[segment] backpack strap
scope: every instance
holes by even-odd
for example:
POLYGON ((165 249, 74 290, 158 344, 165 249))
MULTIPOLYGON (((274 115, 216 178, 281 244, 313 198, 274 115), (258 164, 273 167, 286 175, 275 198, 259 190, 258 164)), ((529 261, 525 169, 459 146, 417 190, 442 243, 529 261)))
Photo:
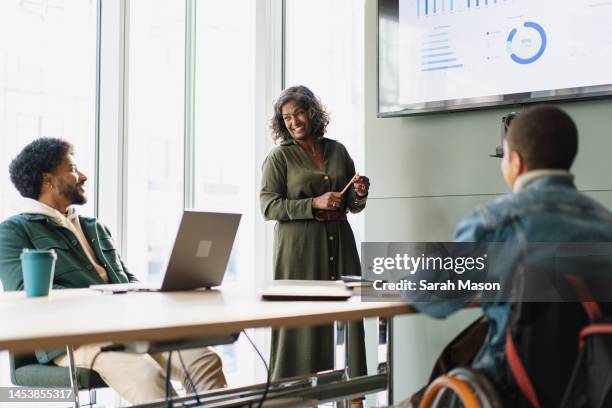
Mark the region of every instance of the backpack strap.
POLYGON ((514 344, 510 327, 508 327, 506 334, 506 357, 511 371, 519 388, 533 408, 540 408, 539 402, 531 381, 525 369, 514 344))
POLYGON ((599 324, 592 324, 587 326, 581 330, 579 340, 579 349, 582 350, 586 337, 591 335, 598 334, 612 334, 612 323, 601 323, 599 324))
POLYGON ((573 287, 577 294, 582 306, 591 322, 598 320, 604 315, 599 305, 596 301, 592 301, 593 297, 590 291, 585 284, 583 279, 575 275, 569 274, 565 277, 573 287))

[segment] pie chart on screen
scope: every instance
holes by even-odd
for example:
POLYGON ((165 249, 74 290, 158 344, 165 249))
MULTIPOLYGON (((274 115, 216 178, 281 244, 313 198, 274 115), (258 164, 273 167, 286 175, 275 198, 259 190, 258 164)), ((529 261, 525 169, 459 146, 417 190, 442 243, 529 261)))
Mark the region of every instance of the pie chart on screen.
POLYGON ((532 64, 542 57, 546 49, 547 43, 547 36, 545 30, 540 24, 533 22, 525 22, 521 28, 521 34, 519 35, 519 29, 513 28, 509 34, 507 40, 507 49, 511 59, 518 64, 525 65, 532 64))

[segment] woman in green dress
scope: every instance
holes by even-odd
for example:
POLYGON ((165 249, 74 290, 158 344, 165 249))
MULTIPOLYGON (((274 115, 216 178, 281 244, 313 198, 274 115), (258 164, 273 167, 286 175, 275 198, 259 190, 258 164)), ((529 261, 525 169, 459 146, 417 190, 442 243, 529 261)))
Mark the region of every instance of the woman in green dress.
MULTIPOLYGON (((260 196, 261 210, 266 220, 275 220, 274 261, 274 279, 337 280, 343 275, 361 275, 360 262, 353 233, 346 217, 347 212, 357 213, 365 208, 369 185, 368 177, 356 175, 353 161, 343 145, 324 136, 330 118, 317 97, 305 86, 295 86, 283 91, 274 105, 274 116, 272 120, 272 135, 277 145, 269 154, 264 163, 260 196), (353 184, 346 192, 340 193, 352 178, 353 184)), ((272 335, 271 366, 273 379, 317 372, 333 368, 333 329, 331 325, 319 327, 275 330, 272 335)), ((349 323, 349 370, 351 377, 366 374, 365 349, 363 323, 349 323)))

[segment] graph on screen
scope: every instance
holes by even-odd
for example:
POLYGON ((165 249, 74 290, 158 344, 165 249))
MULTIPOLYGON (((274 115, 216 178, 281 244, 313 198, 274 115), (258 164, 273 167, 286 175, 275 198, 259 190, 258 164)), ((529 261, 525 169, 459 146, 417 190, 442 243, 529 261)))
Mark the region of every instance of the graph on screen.
POLYGON ((596 0, 574 0, 561 2, 557 0, 381 0, 387 16, 379 11, 379 101, 381 110, 416 110, 429 107, 445 107, 477 104, 478 100, 489 102, 511 100, 510 95, 530 94, 530 98, 537 99, 538 95, 577 95, 583 93, 585 88, 612 85, 612 19, 612 1, 596 0), (389 9, 394 15, 389 19, 389 9))

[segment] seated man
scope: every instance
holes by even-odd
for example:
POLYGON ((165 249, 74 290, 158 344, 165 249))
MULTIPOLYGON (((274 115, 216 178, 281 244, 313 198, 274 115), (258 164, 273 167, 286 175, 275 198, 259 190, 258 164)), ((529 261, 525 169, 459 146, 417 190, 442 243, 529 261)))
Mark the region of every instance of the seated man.
MULTIPOLYGON (((92 284, 137 282, 136 277, 129 272, 115 247, 108 229, 95 219, 78 216, 74 205, 83 205, 87 200, 85 189, 86 176, 78 169, 73 156, 74 152, 73 146, 64 140, 51 138, 40 138, 26 146, 10 164, 10 176, 13 183, 23 197, 19 214, 0 223, 0 279, 6 291, 23 290, 23 279, 20 260, 20 255, 23 248, 55 250, 58 257, 56 262, 53 288, 85 288, 92 284)), ((165 397, 165 373, 167 357, 164 352, 153 356, 115 352, 103 352, 96 358, 94 368, 109 386, 116 390, 123 398, 134 404, 165 397)), ((221 361, 217 354, 207 348, 181 351, 188 372, 197 390, 202 391, 226 386, 221 361)), ((104 344, 82 346, 76 349, 74 354, 76 366, 90 368, 93 358, 104 344)), ((68 366, 64 349, 50 351, 36 351, 38 362, 68 366)), ((172 360, 173 377, 181 379, 186 390, 191 390, 179 359, 172 360)))
MULTIPOLYGON (((514 242, 518 246, 527 242, 612 242, 612 213, 595 200, 577 191, 572 175, 569 171, 577 152, 578 134, 575 123, 568 115, 558 108, 550 106, 541 106, 528 109, 512 122, 503 143, 504 154, 501 165, 501 171, 506 182, 513 192, 489 204, 481 206, 458 225, 454 237, 457 242, 514 242)), ((502 376, 506 368, 505 340, 511 309, 508 303, 484 303, 483 312, 489 323, 489 334, 473 365, 486 371, 497 381, 504 382, 502 376)), ((462 302, 450 301, 434 303, 418 303, 414 306, 428 314, 438 317, 444 317, 464 306, 462 302)), ((504 261, 514 261, 508 257, 504 261)))

